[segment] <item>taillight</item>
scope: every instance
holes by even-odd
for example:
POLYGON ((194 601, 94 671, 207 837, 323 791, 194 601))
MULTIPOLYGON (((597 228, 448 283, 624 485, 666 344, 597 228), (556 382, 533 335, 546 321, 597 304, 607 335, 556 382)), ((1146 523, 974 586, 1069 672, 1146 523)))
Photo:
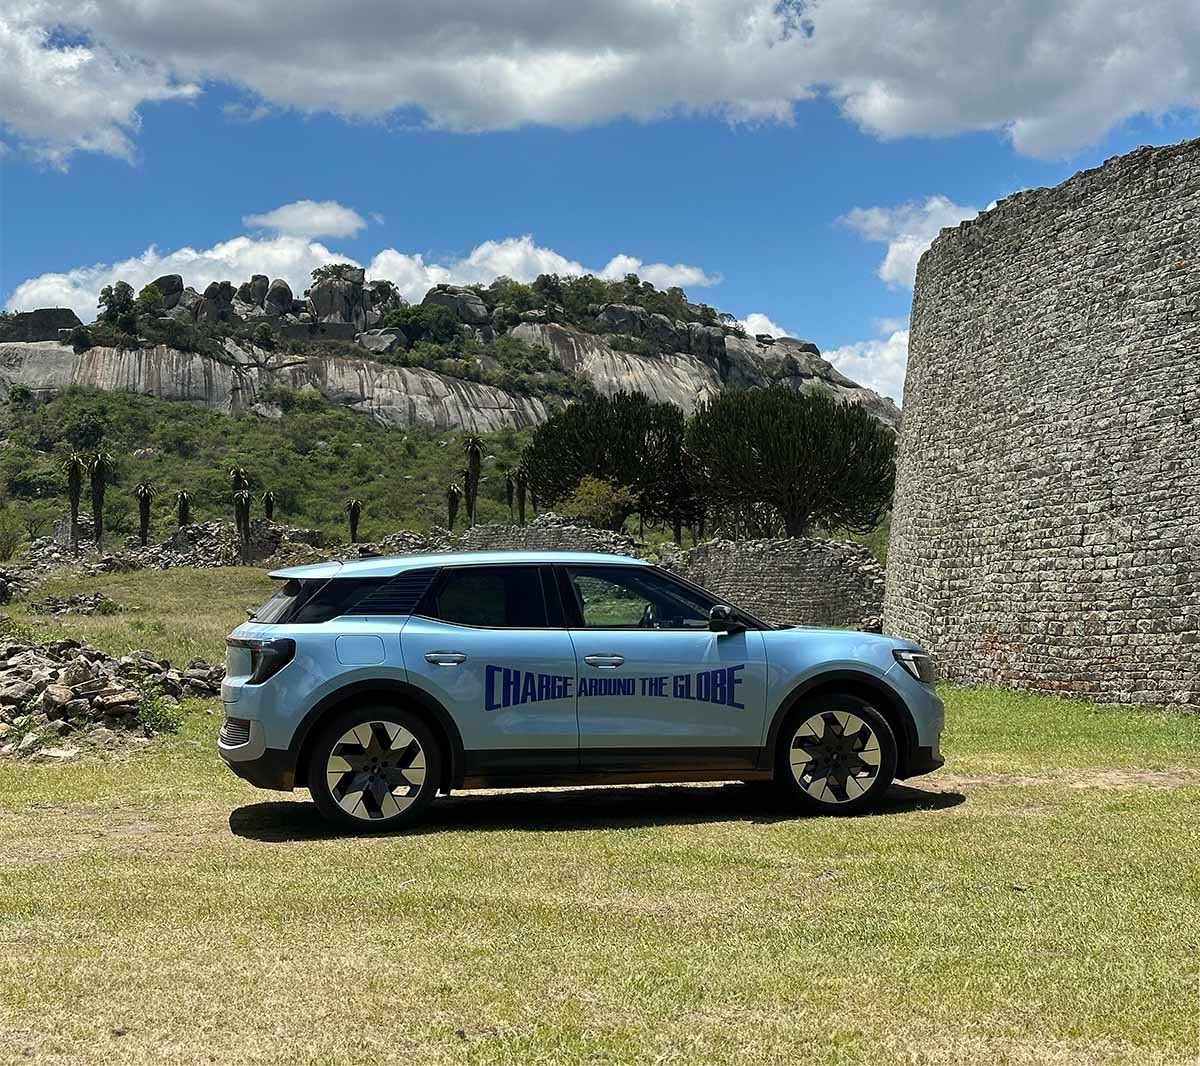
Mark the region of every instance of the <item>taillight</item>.
POLYGON ((251 657, 250 672, 246 684, 261 684, 273 676, 295 657, 295 641, 288 638, 257 639, 253 638, 229 638, 227 645, 248 649, 251 657))

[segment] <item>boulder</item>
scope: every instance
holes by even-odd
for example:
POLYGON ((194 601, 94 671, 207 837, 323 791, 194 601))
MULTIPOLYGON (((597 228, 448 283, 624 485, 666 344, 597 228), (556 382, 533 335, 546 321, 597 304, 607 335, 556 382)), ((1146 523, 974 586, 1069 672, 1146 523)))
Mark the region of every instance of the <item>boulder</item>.
POLYGON ((687 328, 688 334, 688 350, 693 354, 707 361, 715 361, 721 359, 726 354, 725 337, 723 330, 715 326, 706 326, 699 323, 690 323, 687 328))
POLYGON ((309 290, 308 297, 312 313, 318 322, 338 323, 352 325, 359 332, 368 326, 368 314, 374 311, 361 281, 350 280, 344 275, 353 274, 360 279, 363 273, 361 269, 343 271, 341 276, 329 277, 315 283, 309 290))
POLYGON ((295 303, 292 291, 285 280, 277 278, 271 282, 265 294, 262 305, 267 315, 277 317, 293 313, 295 303))
POLYGON ((444 285, 439 285, 428 291, 422 301, 424 305, 438 304, 448 307, 462 323, 473 326, 490 324, 490 315, 485 304, 478 294, 468 289, 444 285))
POLYGON ((196 321, 215 323, 231 322, 234 317, 233 302, 236 292, 230 281, 212 282, 206 289, 196 312, 196 321))
POLYGON ((182 275, 176 274, 166 274, 155 279, 152 283, 159 291, 163 298, 163 305, 165 310, 169 310, 177 306, 184 291, 182 275))
POLYGON ((602 331, 640 337, 644 336, 648 333, 647 320, 649 316, 645 309, 637 306, 621 304, 608 304, 601 308, 596 317, 602 331))
POLYGON ((408 345, 407 337, 400 329, 393 327, 378 329, 374 329, 359 333, 355 337, 356 343, 374 354, 383 355, 406 349, 408 345))

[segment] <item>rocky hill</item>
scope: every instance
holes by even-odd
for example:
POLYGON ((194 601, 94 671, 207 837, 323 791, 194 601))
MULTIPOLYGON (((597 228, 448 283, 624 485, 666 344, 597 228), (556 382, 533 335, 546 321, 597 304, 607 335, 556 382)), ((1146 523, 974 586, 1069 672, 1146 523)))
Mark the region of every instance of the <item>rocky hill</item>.
POLYGON ((622 282, 546 277, 526 286, 501 277, 490 286, 434 286, 415 310, 386 282, 366 282, 362 268, 336 264, 325 269, 300 299, 283 280, 257 275, 241 285, 217 281, 198 293, 178 275, 165 275, 129 310, 84 327, 70 311, 48 308, 6 317, 0 324, 0 394, 18 383, 40 393, 78 384, 194 403, 225 412, 277 413, 269 399, 272 385, 315 389, 329 401, 368 414, 385 425, 485 431, 531 426, 584 386, 607 395, 626 388, 690 409, 726 385, 822 388, 896 426, 900 415, 894 403, 839 374, 810 341, 748 336, 730 319, 672 289, 665 294, 631 277, 622 282))

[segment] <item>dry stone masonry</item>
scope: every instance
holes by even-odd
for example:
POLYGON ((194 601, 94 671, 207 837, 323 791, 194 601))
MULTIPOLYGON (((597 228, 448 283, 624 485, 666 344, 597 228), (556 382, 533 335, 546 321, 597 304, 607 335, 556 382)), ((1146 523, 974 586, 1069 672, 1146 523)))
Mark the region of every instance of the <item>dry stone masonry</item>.
POLYGON ((771 621, 782 624, 814 625, 879 630, 884 591, 884 571, 870 553, 859 545, 815 539, 784 539, 735 542, 712 540, 668 558, 666 564, 682 576, 771 621))
POLYGON ((938 655, 944 675, 959 682, 1007 685, 1108 701, 1200 707, 1200 246, 1200 140, 1163 148, 1142 148, 1054 187, 1023 192, 939 237, 920 262, 914 296, 895 511, 890 544, 885 623, 889 631, 919 639, 938 655))

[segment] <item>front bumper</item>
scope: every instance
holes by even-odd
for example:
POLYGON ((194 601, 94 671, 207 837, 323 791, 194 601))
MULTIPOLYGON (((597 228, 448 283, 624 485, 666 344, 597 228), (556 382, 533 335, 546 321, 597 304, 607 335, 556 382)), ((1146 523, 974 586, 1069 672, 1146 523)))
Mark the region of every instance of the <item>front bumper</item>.
POLYGON ((943 766, 945 761, 940 752, 939 743, 935 741, 933 745, 916 747, 911 753, 902 779, 924 775, 932 772, 943 766))

